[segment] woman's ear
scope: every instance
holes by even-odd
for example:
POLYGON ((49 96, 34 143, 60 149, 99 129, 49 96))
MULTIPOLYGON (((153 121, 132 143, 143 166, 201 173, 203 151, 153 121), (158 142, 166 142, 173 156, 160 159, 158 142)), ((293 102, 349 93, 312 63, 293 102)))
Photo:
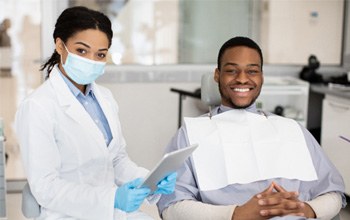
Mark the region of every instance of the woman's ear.
POLYGON ((62 56, 63 52, 65 49, 64 47, 63 42, 60 38, 56 38, 55 43, 55 48, 58 54, 62 56))

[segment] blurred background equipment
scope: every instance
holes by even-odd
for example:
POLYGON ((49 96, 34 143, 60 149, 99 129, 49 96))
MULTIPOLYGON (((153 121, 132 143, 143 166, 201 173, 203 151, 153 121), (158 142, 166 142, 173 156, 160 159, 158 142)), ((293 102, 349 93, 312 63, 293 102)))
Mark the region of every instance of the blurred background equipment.
POLYGON ((308 59, 308 65, 303 67, 299 75, 301 79, 302 79, 311 83, 323 83, 324 81, 322 75, 321 75, 315 71, 320 67, 320 63, 315 55, 310 55, 308 59))

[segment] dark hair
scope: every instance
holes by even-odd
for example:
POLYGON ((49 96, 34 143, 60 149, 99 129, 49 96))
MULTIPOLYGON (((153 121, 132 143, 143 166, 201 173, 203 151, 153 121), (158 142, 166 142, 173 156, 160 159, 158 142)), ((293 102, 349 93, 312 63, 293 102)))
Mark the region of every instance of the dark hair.
POLYGON ((249 38, 240 36, 239 36, 232 38, 225 42, 222 46, 219 51, 217 62, 217 67, 220 71, 221 59, 225 51, 230 48, 240 46, 245 46, 251 48, 255 50, 259 53, 261 60, 261 70, 263 66, 263 57, 262 52, 258 44, 249 38))
MULTIPOLYGON (((55 29, 53 35, 54 41, 59 37, 64 43, 69 38, 78 32, 90 29, 100 30, 106 34, 109 41, 109 48, 112 42, 113 32, 111 26, 111 21, 107 16, 100 12, 89 9, 85 7, 78 6, 65 9, 58 18, 55 25, 55 29)), ((46 63, 42 65, 40 70, 47 68, 48 76, 54 66, 55 65, 60 62, 60 56, 55 49, 51 57, 47 61, 46 63)))

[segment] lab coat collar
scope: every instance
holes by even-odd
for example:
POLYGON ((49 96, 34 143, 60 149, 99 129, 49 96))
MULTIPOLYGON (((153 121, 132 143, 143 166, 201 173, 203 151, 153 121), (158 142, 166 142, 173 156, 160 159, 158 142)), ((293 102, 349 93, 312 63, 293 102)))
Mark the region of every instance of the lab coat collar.
MULTIPOLYGON (((82 127, 82 129, 86 130, 92 136, 95 141, 97 141, 97 145, 102 146, 106 149, 106 146, 102 132, 99 129, 90 116, 74 95, 70 90, 68 86, 60 75, 59 70, 57 66, 55 66, 50 74, 49 80, 54 89, 56 93, 59 104, 64 110, 66 114, 70 116, 73 120, 77 121, 82 127)), ((100 104, 102 109, 106 115, 106 117, 111 127, 113 137, 115 137, 115 134, 111 125, 113 123, 111 120, 111 114, 108 109, 105 99, 102 95, 100 95, 98 90, 96 86, 92 82, 92 89, 96 88, 95 89, 96 93, 96 97, 100 104)))
POLYGON ((69 105, 74 102, 75 98, 71 91, 70 91, 68 86, 60 75, 59 68, 58 70, 57 64, 52 70, 49 77, 49 80, 51 84, 56 92, 58 101, 60 106, 65 106, 69 105))
POLYGON ((86 90, 84 95, 68 78, 58 69, 59 72, 62 78, 65 82, 69 88, 72 93, 73 93, 76 98, 77 96, 78 98, 79 94, 87 96, 85 95, 88 95, 90 93, 94 94, 93 93, 91 88, 91 84, 89 84, 86 86, 86 90))

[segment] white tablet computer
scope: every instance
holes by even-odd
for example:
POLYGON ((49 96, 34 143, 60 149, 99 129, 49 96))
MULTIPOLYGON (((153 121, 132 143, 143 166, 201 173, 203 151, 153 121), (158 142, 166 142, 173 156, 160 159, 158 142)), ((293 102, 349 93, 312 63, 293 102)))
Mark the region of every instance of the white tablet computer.
POLYGON ((150 188, 152 193, 153 192, 157 189, 157 184, 165 177, 171 173, 176 171, 184 162, 198 146, 198 144, 194 144, 184 148, 165 154, 163 157, 153 169, 149 172, 141 186, 146 186, 150 188))

